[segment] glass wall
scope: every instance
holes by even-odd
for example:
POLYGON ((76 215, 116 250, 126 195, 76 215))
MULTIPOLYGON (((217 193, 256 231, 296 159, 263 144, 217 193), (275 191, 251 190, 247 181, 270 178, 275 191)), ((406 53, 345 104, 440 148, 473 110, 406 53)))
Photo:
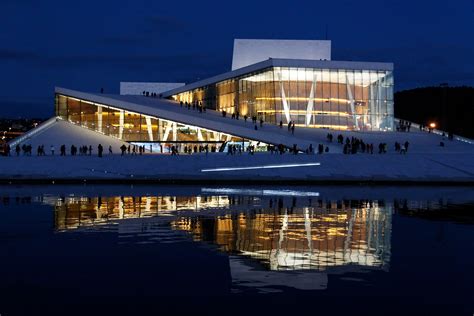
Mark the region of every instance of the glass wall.
POLYGON ((298 126, 339 129, 360 130, 381 130, 386 131, 393 130, 393 76, 391 71, 336 69, 291 68, 274 67, 221 82, 174 96, 175 100, 185 102, 201 102, 210 108, 231 113, 238 111, 241 115, 256 116, 266 122, 276 124, 293 122, 298 126))
MULTIPOLYGON (((228 134, 198 127, 179 123, 159 118, 119 109, 106 105, 57 94, 55 98, 56 115, 76 125, 110 136, 129 142, 152 145, 155 151, 160 150, 165 153, 170 150, 171 146, 175 146, 178 151, 197 152, 204 151, 206 144, 210 152, 224 150, 225 144, 236 144, 244 150, 250 144, 258 143, 252 140, 244 139, 228 134)), ((260 147, 267 144, 259 143, 260 147)))

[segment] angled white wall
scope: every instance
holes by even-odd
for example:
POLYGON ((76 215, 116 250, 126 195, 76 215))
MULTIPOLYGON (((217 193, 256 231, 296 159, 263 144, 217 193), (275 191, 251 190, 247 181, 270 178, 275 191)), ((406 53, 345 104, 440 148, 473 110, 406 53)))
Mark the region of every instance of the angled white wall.
POLYGON ((156 82, 120 82, 120 95, 142 95, 143 91, 146 91, 152 93, 157 93, 157 94, 177 88, 181 87, 185 85, 185 83, 156 82))
POLYGON ((331 60, 331 41, 327 40, 279 40, 257 39, 235 39, 234 44, 232 66, 232 70, 238 69, 259 62, 272 58, 291 59, 316 60, 331 60))

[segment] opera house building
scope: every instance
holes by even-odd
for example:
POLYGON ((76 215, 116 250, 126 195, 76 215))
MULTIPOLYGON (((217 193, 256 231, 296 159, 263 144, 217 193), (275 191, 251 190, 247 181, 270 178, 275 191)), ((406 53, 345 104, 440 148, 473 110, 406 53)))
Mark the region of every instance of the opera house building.
POLYGON ((284 127, 292 125, 306 130, 316 128, 363 131, 392 131, 394 127, 393 76, 393 63, 331 60, 331 42, 324 40, 255 40, 235 39, 231 71, 189 84, 164 82, 120 82, 120 94, 91 93, 56 87, 55 92, 55 117, 13 142, 18 144, 26 139, 32 139, 38 128, 46 128, 59 123, 67 127, 72 124, 96 133, 111 137, 120 142, 145 143, 151 148, 175 145, 208 146, 217 151, 223 148, 222 144, 234 142, 242 143, 244 147, 253 144, 258 146, 277 145, 292 146, 293 140, 286 142, 284 137, 272 137, 271 133, 261 133, 257 131, 259 123, 267 126, 284 127))

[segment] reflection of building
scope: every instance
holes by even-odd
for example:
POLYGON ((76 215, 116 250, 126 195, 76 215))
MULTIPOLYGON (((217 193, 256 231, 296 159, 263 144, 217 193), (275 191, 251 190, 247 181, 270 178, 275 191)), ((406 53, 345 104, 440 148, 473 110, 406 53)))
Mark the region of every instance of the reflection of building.
POLYGON ((309 203, 314 205, 302 205, 309 201, 305 198, 277 199, 270 197, 238 196, 159 196, 133 197, 70 197, 55 199, 45 198, 45 202, 55 206, 55 227, 60 231, 81 228, 98 228, 105 224, 121 223, 121 220, 127 220, 128 225, 143 226, 147 231, 156 216, 169 227, 177 232, 189 232, 194 240, 208 242, 218 245, 220 249, 228 253, 246 256, 263 263, 271 270, 324 270, 335 267, 360 266, 387 268, 390 258, 391 215, 392 211, 390 206, 380 206, 377 201, 370 202, 344 201, 324 202, 320 200, 309 203), (261 206, 268 203, 269 207, 265 208, 261 206), (139 222, 132 220, 142 218, 139 222))
POLYGON ((351 265, 386 267, 389 262, 390 254, 391 212, 376 206, 371 207, 367 205, 356 209, 338 209, 334 208, 324 209, 310 207, 294 208, 290 211, 263 210, 252 213, 245 211, 236 214, 214 217, 183 217, 172 223, 174 228, 191 232, 199 240, 208 241, 218 244, 223 251, 245 255, 263 262, 272 270, 288 270, 311 269, 324 270, 331 267, 351 265))
POLYGON ((55 228, 60 231, 85 227, 91 227, 110 223, 117 220, 152 217, 159 215, 169 215, 169 212, 183 210, 192 210, 197 211, 203 208, 220 208, 229 206, 227 198, 217 196, 213 197, 205 196, 185 196, 181 197, 171 196, 147 196, 143 197, 121 196, 119 197, 64 197, 56 199, 45 199, 45 202, 54 205, 55 209, 55 228))
MULTIPOLYGON (((244 125, 241 118, 245 116, 274 125, 293 123, 299 126, 338 129, 388 131, 393 130, 393 63, 331 61, 331 41, 247 40, 235 40, 232 71, 186 85, 175 83, 123 83, 123 95, 85 93, 56 87, 56 117, 89 130, 127 142, 146 142, 152 145, 178 146, 181 151, 186 146, 208 146, 217 150, 225 143, 234 142, 244 146, 282 143, 288 147, 293 145, 294 140, 287 142, 282 138, 255 132, 253 125, 244 125), (238 113, 241 119, 239 125, 214 113, 202 115, 205 109, 224 111, 230 116, 238 113)), ((13 145, 35 136, 40 137, 39 133, 32 132, 24 138, 14 141, 13 145)), ((43 129, 53 124, 49 123, 39 127, 43 129)))

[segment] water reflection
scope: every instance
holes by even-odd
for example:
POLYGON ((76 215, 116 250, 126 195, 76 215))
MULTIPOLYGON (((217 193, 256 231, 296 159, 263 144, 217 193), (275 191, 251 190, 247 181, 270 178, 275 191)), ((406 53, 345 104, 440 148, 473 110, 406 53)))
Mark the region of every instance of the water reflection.
MULTIPOLYGON (((55 206, 55 226, 58 231, 89 228, 99 229, 103 226, 121 223, 122 231, 150 232, 158 227, 168 226, 172 231, 189 233, 193 239, 218 245, 219 249, 225 252, 251 258, 261 263, 269 270, 325 270, 330 267, 365 266, 387 269, 390 259, 390 240, 393 205, 378 201, 338 200, 334 201, 293 196, 289 197, 232 195, 224 196, 204 195, 200 196, 150 196, 90 197, 72 196, 60 197, 46 196, 42 202, 55 206), (143 219, 137 222, 129 219, 143 219)), ((156 239, 156 235, 150 234, 156 239)))
POLYGON ((24 194, 20 191, 0 194, 0 206, 35 204, 50 205, 54 211, 54 228, 57 235, 86 232, 111 233, 118 235, 117 243, 131 245, 158 243, 172 243, 178 250, 185 246, 182 242, 193 242, 224 253, 232 280, 232 291, 240 291, 243 287, 262 292, 280 291, 282 286, 305 290, 327 289, 328 275, 351 272, 388 271, 390 267, 392 218, 395 214, 432 219, 439 218, 466 223, 466 212, 449 210, 450 199, 432 197, 433 190, 422 190, 431 196, 427 199, 399 198, 393 189, 359 193, 349 190, 320 191, 314 188, 289 189, 275 188, 185 188, 181 190, 169 188, 151 194, 148 188, 133 192, 128 188, 112 191, 99 197, 92 189, 85 188, 66 190, 60 193, 24 194), (358 196, 368 197, 361 200, 358 196))
POLYGON ((389 264, 390 253, 391 207, 380 207, 377 201, 357 203, 333 201, 329 202, 317 201, 316 206, 298 206, 293 203, 291 207, 285 206, 282 198, 271 200, 267 208, 243 209, 229 214, 214 216, 181 216, 176 220, 171 222, 173 229, 191 232, 196 240, 216 243, 225 252, 247 256, 262 262, 271 270, 324 270, 330 267, 337 267, 354 264, 363 266, 385 267, 389 264))

